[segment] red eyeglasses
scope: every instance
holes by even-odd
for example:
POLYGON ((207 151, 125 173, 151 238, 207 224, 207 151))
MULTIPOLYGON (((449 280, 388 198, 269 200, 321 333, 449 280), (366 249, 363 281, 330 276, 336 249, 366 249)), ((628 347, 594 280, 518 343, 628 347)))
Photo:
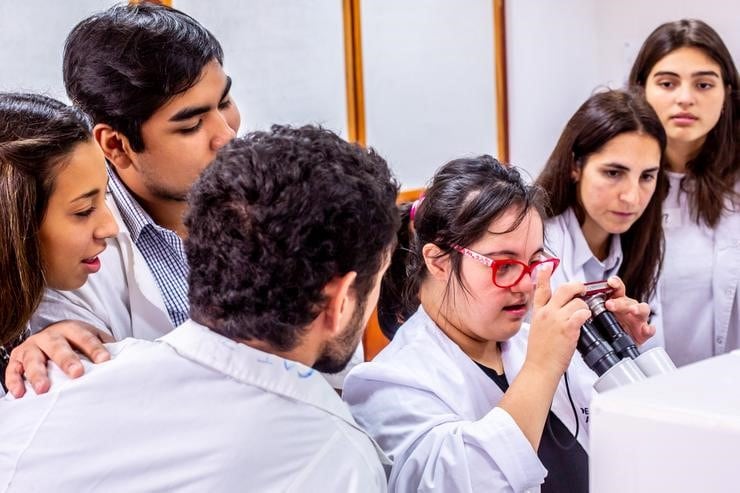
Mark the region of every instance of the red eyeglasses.
POLYGON ((513 259, 494 260, 470 249, 457 245, 451 247, 458 252, 474 260, 491 268, 492 272, 492 280, 493 284, 501 288, 509 288, 519 283, 525 274, 532 275, 536 268, 542 265, 552 264, 552 268, 551 273, 555 271, 560 261, 558 258, 552 257, 539 261, 534 262, 528 265, 520 261, 513 259))

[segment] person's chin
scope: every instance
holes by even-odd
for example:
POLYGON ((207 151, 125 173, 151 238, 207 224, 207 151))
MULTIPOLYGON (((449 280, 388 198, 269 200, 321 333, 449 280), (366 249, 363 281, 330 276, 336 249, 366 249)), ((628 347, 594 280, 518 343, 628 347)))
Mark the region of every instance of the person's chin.
POLYGON ((510 317, 510 316, 505 319, 500 319, 496 325, 498 327, 496 340, 503 341, 510 339, 516 335, 521 329, 522 324, 524 320, 524 317, 510 317))
POLYGON ((315 362, 312 368, 315 370, 325 374, 336 374, 342 372, 346 368, 350 361, 352 356, 351 354, 346 360, 342 361, 331 358, 321 358, 315 362))

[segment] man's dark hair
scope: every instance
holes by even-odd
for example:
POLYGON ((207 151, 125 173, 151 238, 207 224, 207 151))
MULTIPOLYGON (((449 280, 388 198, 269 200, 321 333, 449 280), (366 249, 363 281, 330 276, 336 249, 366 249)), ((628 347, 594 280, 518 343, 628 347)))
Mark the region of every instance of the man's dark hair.
POLYGON ((116 6, 87 18, 76 25, 67 38, 64 51, 63 74, 66 91, 71 100, 91 117, 94 123, 106 123, 129 138, 132 149, 137 152, 145 150, 141 133, 141 125, 174 96, 187 90, 198 82, 202 69, 212 60, 223 62, 222 48, 214 36, 194 19, 180 11, 159 5, 141 3, 116 6))
POLYGON ((357 273, 353 288, 359 302, 365 299, 373 286, 373 281, 390 253, 400 223, 395 202, 398 189, 385 161, 374 150, 348 143, 330 131, 314 126, 295 128, 275 125, 270 132, 255 132, 233 141, 222 149, 214 163, 204 172, 191 191, 190 206, 185 222, 189 230, 186 248, 190 268, 189 291, 192 318, 226 337, 266 342, 277 350, 286 351, 296 347, 306 326, 317 317, 325 302, 323 290, 331 279, 353 271, 357 273))

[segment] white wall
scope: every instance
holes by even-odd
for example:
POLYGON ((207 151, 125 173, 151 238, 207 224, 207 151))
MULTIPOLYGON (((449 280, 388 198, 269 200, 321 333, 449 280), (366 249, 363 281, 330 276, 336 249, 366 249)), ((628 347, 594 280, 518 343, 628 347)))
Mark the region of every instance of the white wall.
POLYGON ((242 113, 242 126, 240 134, 250 130, 266 129, 273 123, 288 123, 296 125, 318 123, 347 137, 347 122, 342 4, 337 0, 276 1, 270 0, 220 0, 216 2, 197 0, 174 0, 173 6, 196 18, 219 39, 225 51, 225 69, 233 78, 232 93, 242 113))
POLYGON ((593 61, 596 57, 595 44, 598 31, 592 23, 597 7, 596 2, 591 0, 562 0, 555 2, 544 0, 515 0, 506 2, 507 74, 508 72, 510 162, 529 171, 534 177, 553 147, 565 122, 564 115, 570 115, 575 109, 578 102, 586 99, 599 79, 593 61))
POLYGON ((62 81, 62 57, 64 41, 72 28, 82 19, 95 12, 105 9, 116 2, 109 0, 80 0, 60 2, 52 0, 30 0, 24 1, 0 0, 0 91, 40 92, 68 102, 62 81))
POLYGON ((367 143, 375 148, 386 158, 405 188, 422 187, 438 167, 453 158, 496 153, 495 91, 493 41, 493 13, 491 0, 364 0, 361 4, 361 12, 367 143))
POLYGON ((683 18, 700 18, 716 29, 734 55, 737 65, 740 55, 740 4, 723 0, 623 0, 619 2, 604 2, 596 0, 511 0, 506 3, 507 13, 507 36, 510 149, 512 163, 525 167, 536 177, 553 148, 566 122, 585 99, 597 88, 607 86, 617 88, 623 85, 642 42, 659 24, 683 18))
MULTIPOLYGON (((438 166, 452 157, 496 152, 496 135, 492 0, 361 0, 367 140, 386 156, 405 187, 421 186, 438 166)), ((738 60, 740 53, 740 3, 723 0, 666 0, 606 2, 598 0, 510 0, 506 2, 509 111, 510 161, 537 175, 569 117, 598 86, 620 87, 644 38, 660 23, 685 17, 700 17, 716 28, 738 60)), ((226 69, 234 78, 233 94, 243 112, 242 134, 248 129, 266 128, 271 122, 320 123, 347 136, 347 123, 342 6, 341 0, 220 0, 214 3, 200 0, 173 0, 174 5, 196 17, 222 41, 226 55, 226 69)), ((65 100, 61 77, 61 55, 65 36, 80 19, 115 2, 107 0, 30 0, 24 1, 0 0, 0 90, 40 91, 65 100)))

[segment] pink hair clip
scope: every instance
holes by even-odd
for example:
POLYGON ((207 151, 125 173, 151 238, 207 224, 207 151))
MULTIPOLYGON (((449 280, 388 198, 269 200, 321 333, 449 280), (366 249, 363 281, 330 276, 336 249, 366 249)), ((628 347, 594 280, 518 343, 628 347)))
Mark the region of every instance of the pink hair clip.
POLYGON ((424 200, 425 196, 423 194, 419 199, 415 200, 412 205, 410 211, 409 216, 412 223, 414 222, 416 213, 418 208, 424 200))

